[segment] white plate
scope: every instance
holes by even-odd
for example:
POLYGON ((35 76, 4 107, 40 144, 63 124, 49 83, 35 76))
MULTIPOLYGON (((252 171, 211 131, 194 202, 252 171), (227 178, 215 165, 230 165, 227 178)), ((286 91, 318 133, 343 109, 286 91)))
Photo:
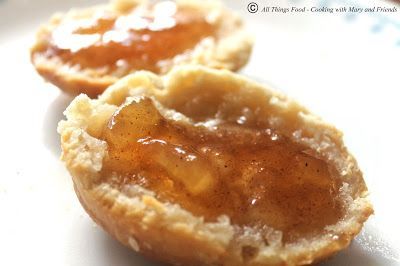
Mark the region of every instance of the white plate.
MULTIPOLYGON (((251 14, 247 12, 247 4, 251 1, 229 1, 229 5, 245 16, 249 27, 257 38, 253 56, 243 73, 266 81, 298 99, 312 110, 344 131, 346 143, 358 160, 371 192, 371 199, 375 207, 375 215, 369 219, 364 229, 350 247, 321 265, 399 265, 400 239, 399 225, 400 149, 400 106, 399 102, 400 78, 400 13, 390 15, 364 14, 357 15, 341 14, 251 14)), ((114 241, 90 220, 76 199, 68 173, 58 159, 60 151, 56 125, 70 99, 52 86, 43 82, 29 63, 28 49, 33 41, 34 33, 40 23, 46 22, 51 13, 82 5, 78 0, 61 1, 39 0, 0 0, 0 74, 2 99, 0 106, 1 121, 0 140, 0 237, 0 265, 160 265, 148 261, 114 241)), ((324 1, 267 1, 253 0, 260 5, 288 6, 293 4, 310 6, 319 5, 324 1)), ((381 1, 346 2, 340 0, 323 2, 328 6, 351 5, 384 5, 381 1)), ((99 1, 89 0, 84 5, 89 5, 99 1)))

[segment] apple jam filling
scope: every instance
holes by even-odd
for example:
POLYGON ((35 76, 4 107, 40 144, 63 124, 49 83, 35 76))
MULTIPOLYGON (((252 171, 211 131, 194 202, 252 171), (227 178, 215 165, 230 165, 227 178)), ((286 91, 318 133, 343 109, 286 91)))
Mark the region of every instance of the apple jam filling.
POLYGON ((295 241, 301 237, 310 236, 322 232, 325 226, 336 223, 343 215, 343 205, 339 197, 340 182, 335 177, 336 173, 324 160, 320 159, 309 149, 270 129, 260 128, 250 128, 238 123, 221 123, 214 129, 171 120, 162 116, 150 98, 142 97, 122 106, 114 114, 101 135, 108 145, 108 155, 103 164, 102 175, 114 186, 120 189, 128 185, 136 184, 155 192, 160 200, 176 203, 198 216, 202 216, 208 221, 215 221, 217 217, 223 214, 229 216, 234 225, 261 226, 266 225, 283 232, 283 243, 295 241))
POLYGON ((189 7, 180 7, 170 0, 153 4, 144 4, 134 7, 130 12, 122 14, 109 10, 96 13, 89 18, 78 18, 62 20, 55 30, 48 37, 48 45, 39 52, 49 58, 56 56, 65 62, 74 65, 79 65, 83 68, 100 68, 105 67, 110 73, 118 68, 140 69, 153 71, 158 73, 160 69, 159 63, 163 60, 171 58, 193 48, 204 38, 214 34, 215 26, 206 20, 206 15, 189 7))

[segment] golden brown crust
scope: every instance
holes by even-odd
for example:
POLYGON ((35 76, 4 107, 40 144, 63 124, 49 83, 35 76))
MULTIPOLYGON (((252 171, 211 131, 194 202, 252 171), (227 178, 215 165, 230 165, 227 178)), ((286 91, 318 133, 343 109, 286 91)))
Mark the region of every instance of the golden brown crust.
POLYGON ((62 137, 63 159, 74 180, 75 188, 82 204, 94 220, 121 242, 150 257, 174 264, 187 265, 300 265, 309 264, 327 257, 346 247, 359 231, 365 221, 372 212, 372 207, 367 198, 368 192, 360 171, 354 158, 349 154, 342 141, 342 134, 332 126, 327 124, 300 105, 284 96, 238 75, 222 70, 215 70, 197 66, 184 66, 174 70, 164 77, 160 77, 149 72, 140 72, 126 77, 109 88, 96 100, 92 100, 82 95, 77 97, 66 111, 67 120, 61 122, 58 129, 62 137), (107 155, 107 143, 98 139, 102 128, 119 105, 123 104, 128 97, 142 94, 152 97, 154 101, 159 103, 158 108, 164 116, 190 123, 200 110, 209 110, 210 119, 217 112, 224 112, 227 117, 231 115, 228 110, 245 106, 258 112, 257 119, 267 123, 295 141, 306 145, 320 154, 330 165, 338 170, 343 185, 340 191, 340 196, 346 206, 345 215, 338 223, 325 227, 325 234, 291 243, 282 244, 280 232, 270 227, 267 234, 262 236, 253 228, 241 228, 230 223, 229 218, 223 215, 215 223, 205 222, 203 218, 194 216, 178 205, 156 200, 154 193, 135 185, 123 190, 117 190, 105 182, 99 174, 103 160, 107 155), (257 250, 252 257, 245 254, 248 248, 257 250))
MULTIPOLYGON (((96 96, 102 92, 109 86, 117 81, 121 77, 121 71, 117 70, 112 73, 103 73, 105 70, 93 68, 82 68, 78 65, 71 65, 67 62, 63 62, 58 56, 47 57, 40 52, 47 44, 49 38, 48 36, 63 20, 67 19, 91 17, 95 13, 101 10, 106 10, 110 9, 122 14, 131 8, 135 5, 147 2, 147 0, 115 0, 108 5, 98 6, 81 10, 72 10, 65 14, 55 14, 46 25, 41 26, 36 35, 36 41, 31 50, 31 60, 37 71, 43 77, 63 90, 71 94, 75 94, 84 93, 92 97, 96 96)), ((185 64, 199 64, 219 69, 228 69, 234 71, 238 70, 246 64, 250 55, 253 42, 251 36, 245 31, 242 20, 237 15, 226 9, 217 1, 207 1, 192 0, 188 1, 177 1, 178 5, 193 6, 199 11, 213 16, 213 23, 218 30, 215 36, 207 38, 202 41, 194 47, 192 51, 188 52, 183 55, 180 54, 171 59, 163 61, 163 66, 159 74, 167 73, 173 66, 185 64)), ((128 68, 131 73, 141 69, 134 69, 128 68)))
POLYGON ((91 97, 94 97, 102 93, 106 88, 112 84, 118 80, 112 77, 96 78, 91 78, 87 76, 77 74, 73 75, 66 73, 62 70, 59 69, 61 65, 48 61, 43 64, 40 63, 34 62, 37 72, 48 81, 61 89, 69 94, 74 95, 81 93, 85 93, 91 97))

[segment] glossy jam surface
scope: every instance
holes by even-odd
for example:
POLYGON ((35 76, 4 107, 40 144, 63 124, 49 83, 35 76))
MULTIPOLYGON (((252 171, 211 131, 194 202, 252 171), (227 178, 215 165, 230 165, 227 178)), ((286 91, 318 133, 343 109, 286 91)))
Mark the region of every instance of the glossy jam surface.
POLYGON ((320 233, 324 226, 335 223, 343 216, 343 207, 338 197, 340 184, 334 181, 334 175, 325 162, 313 156, 310 150, 269 129, 251 129, 239 124, 220 124, 215 131, 201 126, 191 126, 166 119, 158 112, 151 99, 142 98, 122 107, 114 114, 103 132, 103 139, 107 141, 109 156, 103 163, 103 174, 108 177, 111 172, 118 172, 118 178, 112 181, 113 185, 120 188, 130 184, 137 184, 156 192, 160 199, 180 204, 184 208, 211 221, 222 214, 228 215, 234 224, 254 226, 268 225, 283 232, 283 242, 292 242, 300 237, 320 233))
POLYGON ((171 58, 192 48, 204 38, 213 34, 215 28, 205 19, 205 14, 188 7, 178 7, 173 1, 166 1, 155 4, 139 5, 128 13, 120 14, 110 11, 103 11, 93 14, 88 18, 63 20, 49 37, 49 44, 42 53, 49 57, 58 57, 72 65, 79 65, 84 68, 97 68, 104 67, 111 71, 117 68, 144 69, 155 72, 159 71, 158 63, 163 60, 171 58))

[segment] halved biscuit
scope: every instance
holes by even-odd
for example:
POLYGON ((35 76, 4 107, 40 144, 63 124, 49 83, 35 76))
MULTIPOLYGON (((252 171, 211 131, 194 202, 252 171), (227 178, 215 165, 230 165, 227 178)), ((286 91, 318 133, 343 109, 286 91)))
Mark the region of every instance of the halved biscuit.
POLYGON ((218 1, 183 0, 171 1, 126 0, 114 0, 110 4, 86 9, 72 10, 65 14, 57 14, 53 16, 48 24, 42 26, 37 33, 36 42, 31 49, 31 60, 39 74, 63 90, 73 94, 84 93, 93 96, 100 94, 106 88, 122 77, 137 70, 148 70, 158 74, 167 73, 174 65, 189 64, 200 64, 215 68, 223 68, 234 70, 241 68, 248 60, 252 46, 252 37, 245 31, 242 21, 239 16, 228 10, 218 1))
POLYGON ((198 66, 183 66, 175 69, 163 77, 144 71, 127 76, 109 88, 95 101, 84 95, 78 96, 66 110, 67 120, 60 122, 58 130, 61 135, 63 153, 62 158, 73 178, 76 192, 83 206, 93 219, 118 240, 149 257, 177 265, 303 265, 316 262, 348 246, 373 210, 367 198, 368 191, 356 162, 343 143, 341 133, 292 100, 259 84, 225 70, 216 70, 198 66))

